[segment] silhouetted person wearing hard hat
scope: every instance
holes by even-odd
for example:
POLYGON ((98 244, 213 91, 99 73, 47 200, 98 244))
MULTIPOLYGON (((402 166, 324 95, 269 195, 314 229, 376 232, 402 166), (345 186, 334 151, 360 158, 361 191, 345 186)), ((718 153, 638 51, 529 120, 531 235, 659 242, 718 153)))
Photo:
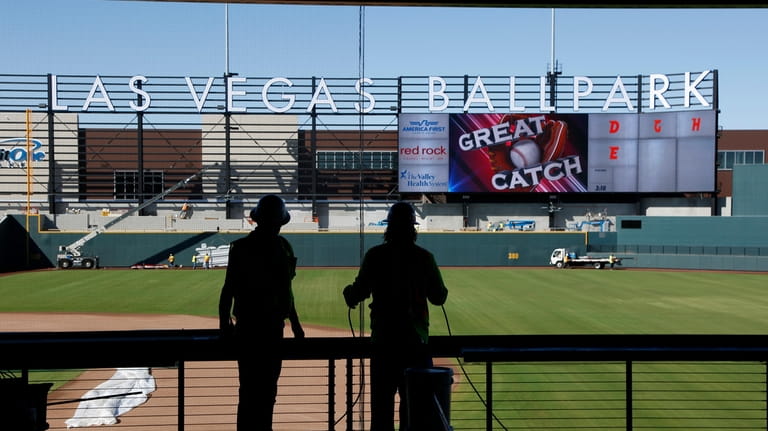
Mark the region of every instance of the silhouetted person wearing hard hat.
POLYGON ((370 307, 371 337, 373 348, 371 363, 371 431, 394 431, 394 395, 399 392, 401 430, 406 420, 405 370, 409 368, 427 368, 433 365, 431 354, 428 348, 429 319, 428 302, 438 306, 444 304, 448 293, 433 255, 425 249, 415 244, 417 233, 415 227, 416 221, 413 207, 405 202, 398 202, 391 207, 387 219, 387 227, 384 234, 384 243, 373 247, 366 253, 354 283, 344 288, 343 295, 348 306, 352 308, 365 299, 372 295, 370 307))
POLYGON ((281 227, 290 221, 290 216, 282 199, 274 194, 263 197, 250 215, 257 224, 256 228, 245 237, 231 243, 226 275, 219 302, 220 328, 224 337, 233 337, 237 347, 239 374, 239 401, 237 415, 237 431, 266 431, 272 429, 272 418, 277 392, 277 385, 282 366, 282 353, 280 346, 283 335, 285 320, 289 319, 292 331, 296 338, 303 338, 304 334, 295 309, 291 283, 295 274, 296 260, 290 243, 279 234, 281 227))

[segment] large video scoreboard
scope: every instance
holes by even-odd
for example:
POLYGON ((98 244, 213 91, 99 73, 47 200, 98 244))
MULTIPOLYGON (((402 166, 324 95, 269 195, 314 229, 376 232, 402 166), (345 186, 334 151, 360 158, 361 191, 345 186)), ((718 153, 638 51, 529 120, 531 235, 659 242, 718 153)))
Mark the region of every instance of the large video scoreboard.
POLYGON ((715 187, 716 119, 715 110, 690 110, 664 113, 576 114, 402 114, 399 119, 399 191, 406 192, 584 193, 660 193, 713 192, 715 187))

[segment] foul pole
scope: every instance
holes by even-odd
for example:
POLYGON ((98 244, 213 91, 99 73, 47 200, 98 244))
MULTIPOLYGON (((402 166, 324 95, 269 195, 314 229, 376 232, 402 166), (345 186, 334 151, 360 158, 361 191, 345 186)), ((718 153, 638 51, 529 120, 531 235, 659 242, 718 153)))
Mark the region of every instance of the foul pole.
POLYGON ((31 109, 27 108, 26 111, 26 163, 26 180, 27 184, 25 220, 26 228, 25 256, 27 268, 29 267, 30 261, 30 222, 32 187, 32 171, 33 167, 32 160, 32 153, 31 136, 32 132, 31 121, 31 109))

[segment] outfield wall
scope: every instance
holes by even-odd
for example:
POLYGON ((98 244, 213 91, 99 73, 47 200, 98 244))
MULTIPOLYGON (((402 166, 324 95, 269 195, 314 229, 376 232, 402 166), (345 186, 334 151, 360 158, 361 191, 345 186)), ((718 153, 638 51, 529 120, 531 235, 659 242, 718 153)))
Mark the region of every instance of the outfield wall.
MULTIPOLYGON (((640 267, 664 268, 768 271, 768 216, 696 217, 624 217, 617 217, 616 243, 613 249, 619 255, 628 255, 633 257, 628 265, 640 267)), ((601 249, 595 245, 594 249, 601 249)))
MULTIPOLYGON (((25 225, 26 221, 26 216, 5 216, 0 219, 0 251, 0 273, 20 270, 31 267, 37 268, 47 266, 48 260, 37 246, 37 242, 30 237, 27 237, 25 225)), ((37 217, 32 217, 31 221, 37 222, 37 217)))
MULTIPOLYGON (((583 232, 510 232, 424 232, 419 234, 417 242, 434 252, 438 264, 448 266, 546 266, 552 249, 560 247, 576 247, 586 249, 587 234, 583 232)), ((90 241, 82 248, 83 255, 99 255, 101 267, 125 267, 140 263, 154 264, 166 263, 170 252, 175 255, 177 264, 191 265, 191 257, 202 248, 213 250, 243 236, 245 232, 105 232, 90 241)), ((291 241, 301 266, 358 266, 364 251, 383 241, 383 229, 362 234, 355 232, 288 232, 283 234, 291 241)), ((38 266, 54 266, 58 246, 71 244, 87 233, 81 232, 42 231, 32 228, 31 239, 38 248, 44 251, 38 266)), ((14 236, 18 239, 24 236, 23 228, 15 231, 14 236)), ((32 226, 37 226, 37 215, 32 226)), ((9 216, 16 220, 21 216, 9 216)))
MULTIPOLYGON (((582 254, 605 255, 613 253, 626 258, 623 266, 630 267, 742 270, 768 271, 768 217, 620 217, 616 232, 421 232, 417 242, 434 253, 440 266, 547 266, 553 248, 567 247, 582 254)), ((127 267, 136 263, 157 264, 167 263, 169 253, 175 254, 177 264, 191 266, 191 257, 202 248, 215 249, 243 236, 245 232, 107 232, 96 237, 83 247, 83 253, 98 255, 102 267, 127 267)), ((26 243, 25 216, 11 215, 0 226, 0 236, 5 246, 4 271, 22 269, 26 267, 54 267, 58 246, 72 244, 87 232, 40 231, 37 216, 31 216, 30 243, 26 243)), ((293 244, 301 266, 358 266, 364 250, 382 242, 383 232, 288 232, 284 234, 293 244)))

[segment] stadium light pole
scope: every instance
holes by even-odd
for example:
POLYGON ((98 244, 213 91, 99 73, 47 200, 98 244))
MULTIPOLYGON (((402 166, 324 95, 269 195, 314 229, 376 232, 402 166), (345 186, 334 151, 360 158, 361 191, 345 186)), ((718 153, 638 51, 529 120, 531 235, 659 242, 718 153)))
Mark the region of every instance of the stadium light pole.
POLYGON ((554 74, 555 70, 554 64, 555 60, 555 10, 553 7, 551 10, 551 35, 550 58, 550 68, 549 72, 554 74))
POLYGON ((225 74, 229 74, 229 24, 228 3, 225 3, 225 27, 224 25, 225 33, 225 74))
POLYGON ((549 91, 550 93, 549 98, 550 106, 552 106, 556 113, 557 105, 557 76, 562 73, 559 69, 555 55, 555 8, 551 8, 551 34, 550 57, 550 62, 547 74, 547 82, 549 85, 549 91))
POLYGON ((225 39, 225 62, 224 85, 224 115, 225 123, 224 127, 225 131, 225 158, 223 170, 224 172, 225 219, 232 218, 233 207, 232 200, 230 193, 232 191, 231 176, 231 131, 233 128, 231 125, 231 112, 229 108, 229 102, 230 98, 229 93, 229 80, 238 74, 230 72, 229 63, 229 22, 228 3, 225 3, 225 23, 224 27, 225 39))
MULTIPOLYGON (((547 74, 547 82, 549 86, 549 102, 556 113, 557 107, 557 76, 562 73, 557 66, 557 61, 555 55, 555 8, 551 8, 551 34, 550 57, 550 62, 547 74)), ((549 219, 548 223, 550 229, 554 228, 556 223, 555 214, 555 203, 558 199, 558 195, 553 195, 549 197, 548 209, 549 219)))

